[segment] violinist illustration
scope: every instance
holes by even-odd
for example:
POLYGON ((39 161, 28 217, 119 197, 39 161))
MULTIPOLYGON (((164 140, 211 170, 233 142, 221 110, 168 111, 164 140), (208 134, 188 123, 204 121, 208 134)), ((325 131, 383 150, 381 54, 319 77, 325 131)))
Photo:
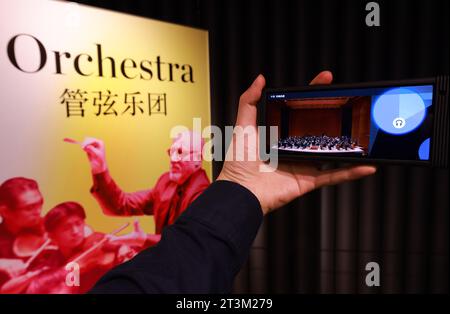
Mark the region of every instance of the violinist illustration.
POLYGON ((142 233, 137 222, 135 222, 135 229, 132 235, 119 236, 115 235, 126 228, 127 224, 108 235, 98 232, 94 232, 85 225, 86 214, 84 208, 77 202, 64 202, 51 209, 44 217, 44 225, 49 239, 43 243, 45 247, 54 245, 56 249, 49 250, 43 255, 44 247, 40 248, 32 261, 27 263, 28 271, 22 275, 14 277, 4 284, 1 289, 1 293, 36 293, 40 294, 57 293, 86 293, 104 273, 113 267, 130 259, 142 248, 146 238, 142 233), (75 263, 77 264, 79 278, 77 284, 71 285, 67 283, 68 270, 67 265, 75 263))
MULTIPOLYGON (((36 181, 32 179, 21 177, 15 177, 7 180, 0 185, 0 287, 7 281, 14 277, 21 275, 26 271, 29 265, 28 261, 32 260, 38 249, 42 247, 48 240, 41 215, 44 200, 36 181)), ((46 249, 51 249, 51 246, 45 245, 46 249)))
POLYGON ((86 212, 78 202, 64 202, 54 207, 42 218, 42 209, 44 200, 36 180, 20 177, 8 179, 0 185, 0 293, 85 293, 109 269, 131 258, 140 251, 157 243, 164 227, 173 223, 189 205, 210 183, 205 171, 201 168, 203 141, 200 134, 189 131, 178 134, 168 150, 170 161, 170 170, 162 174, 153 188, 133 193, 127 193, 121 190, 111 177, 106 163, 104 143, 100 140, 93 138, 87 138, 82 142, 66 138, 64 141, 79 145, 87 154, 91 167, 94 183, 91 192, 105 214, 119 216, 153 215, 155 223, 155 234, 148 234, 141 229, 138 221, 134 221, 134 230, 126 234, 120 233, 128 226, 123 226, 107 234, 93 231, 86 223, 86 212), (79 285, 67 285, 66 279, 69 271, 66 266, 72 263, 79 265, 79 285))

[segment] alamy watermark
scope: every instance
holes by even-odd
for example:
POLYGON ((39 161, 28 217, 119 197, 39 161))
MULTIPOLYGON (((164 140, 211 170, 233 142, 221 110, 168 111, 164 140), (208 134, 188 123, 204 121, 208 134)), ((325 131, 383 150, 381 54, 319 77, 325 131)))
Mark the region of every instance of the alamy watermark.
MULTIPOLYGON (((202 150, 202 158, 206 161, 238 161, 255 162, 260 161, 259 172, 272 172, 276 170, 278 166, 278 153, 277 149, 270 149, 266 152, 266 147, 272 147, 276 145, 278 141, 278 126, 272 126, 269 127, 261 126, 256 127, 252 126, 225 126, 225 135, 218 126, 212 125, 207 126, 202 129, 201 118, 193 118, 193 125, 190 127, 179 125, 172 128, 170 132, 170 138, 175 139, 181 133, 191 132, 199 136, 192 136, 193 146, 198 146, 203 137, 206 140, 202 150), (227 148, 225 158, 223 158, 223 142, 227 148)), ((199 156, 194 154, 190 157, 192 161, 199 161, 199 156)))
POLYGON ((368 287, 375 287, 373 286, 379 287, 380 285, 380 267, 378 263, 376 262, 370 262, 366 264, 365 270, 368 271, 365 278, 365 282, 368 287))
POLYGON ((376 2, 370 2, 366 4, 365 10, 370 12, 366 15, 365 22, 368 27, 372 27, 374 26, 378 27, 381 25, 380 22, 380 7, 378 3, 376 2))

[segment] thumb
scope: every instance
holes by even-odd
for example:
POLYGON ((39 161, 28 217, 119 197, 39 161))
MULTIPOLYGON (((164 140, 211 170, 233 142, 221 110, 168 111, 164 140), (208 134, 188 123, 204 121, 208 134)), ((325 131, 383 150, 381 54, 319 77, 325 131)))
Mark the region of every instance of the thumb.
POLYGON ((333 75, 332 72, 328 71, 321 71, 310 83, 310 85, 324 85, 331 84, 333 79, 333 75))
POLYGON ((256 127, 257 111, 257 104, 260 99, 263 89, 265 85, 265 78, 261 73, 254 81, 250 87, 242 94, 239 101, 239 105, 237 117, 236 124, 243 127, 248 126, 252 126, 256 127))

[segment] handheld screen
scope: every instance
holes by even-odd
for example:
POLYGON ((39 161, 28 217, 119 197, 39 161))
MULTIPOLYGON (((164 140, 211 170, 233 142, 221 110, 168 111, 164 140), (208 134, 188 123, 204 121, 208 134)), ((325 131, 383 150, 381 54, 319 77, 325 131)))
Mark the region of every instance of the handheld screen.
POLYGON ((279 154, 286 154, 304 156, 325 156, 391 160, 426 161, 430 160, 430 152, 433 130, 433 85, 419 85, 345 89, 334 89, 303 91, 267 91, 266 96, 266 125, 278 126, 279 130, 278 142, 270 148, 278 150, 279 154))

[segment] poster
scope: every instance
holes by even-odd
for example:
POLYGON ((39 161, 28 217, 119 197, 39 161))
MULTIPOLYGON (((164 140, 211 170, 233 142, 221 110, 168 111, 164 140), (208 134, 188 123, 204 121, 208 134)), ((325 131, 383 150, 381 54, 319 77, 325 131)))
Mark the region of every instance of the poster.
MULTIPOLYGON (((83 252, 94 247, 92 255, 114 252, 110 265, 125 261, 144 247, 131 242, 137 235, 156 236, 154 244, 163 228, 172 222, 211 180, 211 163, 201 160, 201 144, 198 135, 189 132, 174 140, 169 136, 173 126, 191 127, 195 117, 205 125, 210 125, 210 99, 208 41, 207 31, 61 1, 14 0, 0 2, 0 65, 1 73, 0 126, 0 185, 15 177, 23 180, 6 186, 0 194, 0 259, 0 286, 14 278, 25 280, 26 274, 35 279, 50 270, 58 269, 64 281, 60 290, 55 283, 42 283, 43 289, 19 282, 14 288, 0 293, 81 293, 83 271, 76 262, 83 252), (54 214, 46 225, 53 231, 70 217, 83 228, 84 248, 75 254, 61 254, 60 249, 46 229, 45 217, 54 208, 54 214), (21 228, 18 221, 25 221, 41 221, 37 233, 21 228), (178 188, 190 180, 189 187, 182 189, 181 198, 173 200, 178 188), (14 197, 23 192, 31 205, 14 197), (41 265, 39 259, 50 260, 52 265, 41 265), (109 238, 122 236, 124 240, 115 242, 109 238), (176 171, 187 174, 178 179, 176 171), (101 166, 96 159, 100 155, 103 159, 101 166), (120 202, 127 202, 121 210, 118 206, 120 202), (182 163, 194 159, 194 163, 182 163)), ((78 242, 80 232, 75 230, 60 241, 78 242)))

